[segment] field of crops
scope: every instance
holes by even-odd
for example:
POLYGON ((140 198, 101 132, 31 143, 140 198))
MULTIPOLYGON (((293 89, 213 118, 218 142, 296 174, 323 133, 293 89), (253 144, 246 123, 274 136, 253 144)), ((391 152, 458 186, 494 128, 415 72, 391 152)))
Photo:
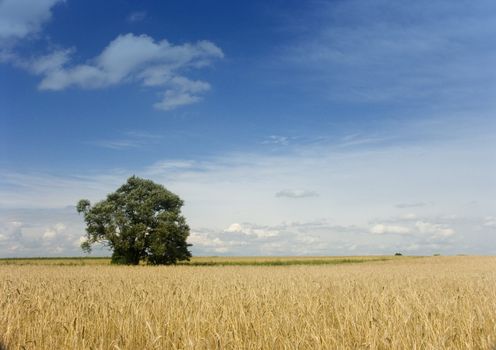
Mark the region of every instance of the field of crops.
POLYGON ((0 261, 0 341, 6 349, 489 349, 496 344, 496 257, 470 257, 376 258, 341 259, 333 257, 334 263, 316 263, 327 258, 305 258, 310 264, 283 263, 297 258, 234 259, 220 258, 198 258, 197 262, 214 262, 218 264, 159 267, 147 266, 112 266, 102 259, 79 264, 46 264, 49 260, 0 261), (280 261, 274 265, 249 265, 250 261, 280 261), (223 262, 244 261, 244 263, 231 265, 223 262))

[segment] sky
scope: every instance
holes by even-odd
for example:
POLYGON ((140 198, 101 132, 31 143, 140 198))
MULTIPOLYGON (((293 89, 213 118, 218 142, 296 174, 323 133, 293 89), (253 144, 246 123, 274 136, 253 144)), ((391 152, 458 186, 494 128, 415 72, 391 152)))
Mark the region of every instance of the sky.
MULTIPOLYGON (((496 254, 496 43, 496 2, 489 0, 392 1, 388 0, 231 1, 31 0, 0 0, 0 257, 80 256, 85 223, 74 207, 81 197, 97 203, 134 175, 158 182, 184 199, 183 212, 191 229, 189 241, 193 255, 357 255, 402 253, 411 255, 496 254)), ((109 255, 105 249, 95 249, 92 255, 109 255)))

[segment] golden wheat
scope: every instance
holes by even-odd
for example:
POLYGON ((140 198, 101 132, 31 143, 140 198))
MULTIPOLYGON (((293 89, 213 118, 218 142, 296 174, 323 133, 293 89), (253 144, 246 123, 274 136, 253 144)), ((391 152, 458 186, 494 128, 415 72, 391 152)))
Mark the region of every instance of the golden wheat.
POLYGON ((99 265, 69 266, 0 265, 0 339, 6 349, 489 349, 496 342, 496 257, 432 257, 417 259, 395 259, 388 261, 356 264, 312 266, 190 266, 155 267, 145 266, 128 267, 99 265))

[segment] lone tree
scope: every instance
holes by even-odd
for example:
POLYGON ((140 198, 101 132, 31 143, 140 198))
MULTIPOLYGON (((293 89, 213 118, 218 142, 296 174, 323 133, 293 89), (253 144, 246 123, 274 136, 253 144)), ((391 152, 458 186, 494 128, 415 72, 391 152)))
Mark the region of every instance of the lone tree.
POLYGON ((83 213, 87 226, 87 240, 80 245, 84 251, 90 252, 93 243, 102 243, 108 246, 113 250, 112 263, 137 265, 142 259, 150 264, 172 264, 182 260, 187 260, 191 257, 186 240, 189 234, 189 228, 180 212, 184 201, 161 185, 132 175, 116 192, 109 194, 105 200, 99 202, 92 206, 88 200, 84 199, 80 200, 77 205, 77 213, 83 213))

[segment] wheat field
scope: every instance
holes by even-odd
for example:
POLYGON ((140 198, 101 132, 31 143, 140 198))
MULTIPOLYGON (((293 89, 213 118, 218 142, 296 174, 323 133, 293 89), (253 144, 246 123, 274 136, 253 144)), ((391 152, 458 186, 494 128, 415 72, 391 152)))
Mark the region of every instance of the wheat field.
POLYGON ((9 349, 491 349, 496 342, 496 257, 427 257, 393 259, 386 261, 371 261, 358 264, 269 266, 175 266, 163 267, 141 266, 130 267, 99 264, 71 265, 0 264, 0 348, 9 349))

